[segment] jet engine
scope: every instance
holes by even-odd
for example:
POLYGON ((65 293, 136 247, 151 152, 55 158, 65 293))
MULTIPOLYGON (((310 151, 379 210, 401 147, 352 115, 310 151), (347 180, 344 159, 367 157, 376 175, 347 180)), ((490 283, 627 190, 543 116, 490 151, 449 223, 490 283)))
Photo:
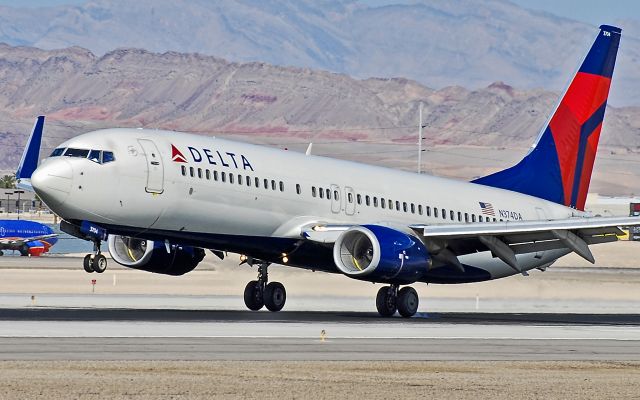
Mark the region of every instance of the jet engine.
POLYGON ((352 227, 340 235, 334 246, 333 255, 335 264, 340 271, 351 278, 375 282, 406 284, 412 283, 418 280, 428 271, 431 261, 423 243, 415 237, 391 228, 377 225, 364 225, 352 227))
POLYGON ((204 249, 183 246, 171 245, 168 252, 165 244, 131 237, 113 235, 109 235, 108 240, 108 245, 109 251, 112 257, 117 263, 130 268, 156 273, 176 276, 184 274, 193 270, 205 256, 204 249))

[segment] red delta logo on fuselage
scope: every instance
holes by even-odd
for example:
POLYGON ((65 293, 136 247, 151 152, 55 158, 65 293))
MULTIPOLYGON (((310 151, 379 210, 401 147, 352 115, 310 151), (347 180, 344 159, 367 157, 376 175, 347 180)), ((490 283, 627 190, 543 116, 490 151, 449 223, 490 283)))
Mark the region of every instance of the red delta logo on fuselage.
MULTIPOLYGON (((193 162, 197 163, 206 162, 211 165, 219 165, 223 167, 255 171, 247 158, 242 154, 238 154, 231 152, 222 152, 218 150, 213 150, 205 148, 198 149, 190 146, 187 147, 191 156, 193 162)), ((180 163, 188 163, 187 159, 179 149, 175 145, 171 144, 172 152, 172 161, 180 163)))

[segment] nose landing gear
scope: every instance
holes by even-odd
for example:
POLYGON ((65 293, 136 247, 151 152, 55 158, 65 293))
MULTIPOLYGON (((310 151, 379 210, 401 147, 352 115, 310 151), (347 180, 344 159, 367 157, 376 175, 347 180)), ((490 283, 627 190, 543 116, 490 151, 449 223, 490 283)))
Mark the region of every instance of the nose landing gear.
POLYGON ((258 267, 258 280, 250 281, 246 286, 244 292, 244 302, 248 309, 255 311, 260 310, 264 305, 270 311, 275 312, 279 311, 283 308, 286 301, 286 291, 283 285, 279 282, 272 282, 268 283, 268 269, 269 263, 265 262, 261 262, 258 267))
POLYGON ((93 254, 88 254, 84 257, 83 264, 84 270, 88 273, 96 272, 98 273, 102 273, 106 270, 107 266, 107 260, 105 256, 101 253, 100 248, 100 241, 96 241, 94 244, 94 250, 93 254))

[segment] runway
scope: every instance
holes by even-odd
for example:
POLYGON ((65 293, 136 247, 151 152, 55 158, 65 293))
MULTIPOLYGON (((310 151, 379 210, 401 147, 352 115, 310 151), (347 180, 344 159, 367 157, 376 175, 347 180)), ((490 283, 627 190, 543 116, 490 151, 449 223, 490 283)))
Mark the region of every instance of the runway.
POLYGON ((406 320, 401 318, 381 319, 374 313, 350 312, 268 312, 132 309, 45 309, 16 308, 0 310, 0 360, 271 360, 275 361, 374 360, 393 360, 404 361, 427 360, 495 361, 506 360, 532 361, 589 360, 625 361, 640 360, 640 314, 435 313, 406 320))

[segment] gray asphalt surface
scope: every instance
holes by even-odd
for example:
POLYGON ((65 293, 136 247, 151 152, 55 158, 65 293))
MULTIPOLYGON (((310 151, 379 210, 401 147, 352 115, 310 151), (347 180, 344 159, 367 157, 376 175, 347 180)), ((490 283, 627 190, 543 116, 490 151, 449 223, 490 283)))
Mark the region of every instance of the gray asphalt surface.
POLYGON ((0 360, 621 360, 640 360, 640 314, 573 314, 441 313, 407 320, 399 318, 381 319, 374 313, 334 312, 264 312, 142 309, 60 309, 17 308, 0 310, 0 360), (325 339, 320 338, 324 329, 325 339))

